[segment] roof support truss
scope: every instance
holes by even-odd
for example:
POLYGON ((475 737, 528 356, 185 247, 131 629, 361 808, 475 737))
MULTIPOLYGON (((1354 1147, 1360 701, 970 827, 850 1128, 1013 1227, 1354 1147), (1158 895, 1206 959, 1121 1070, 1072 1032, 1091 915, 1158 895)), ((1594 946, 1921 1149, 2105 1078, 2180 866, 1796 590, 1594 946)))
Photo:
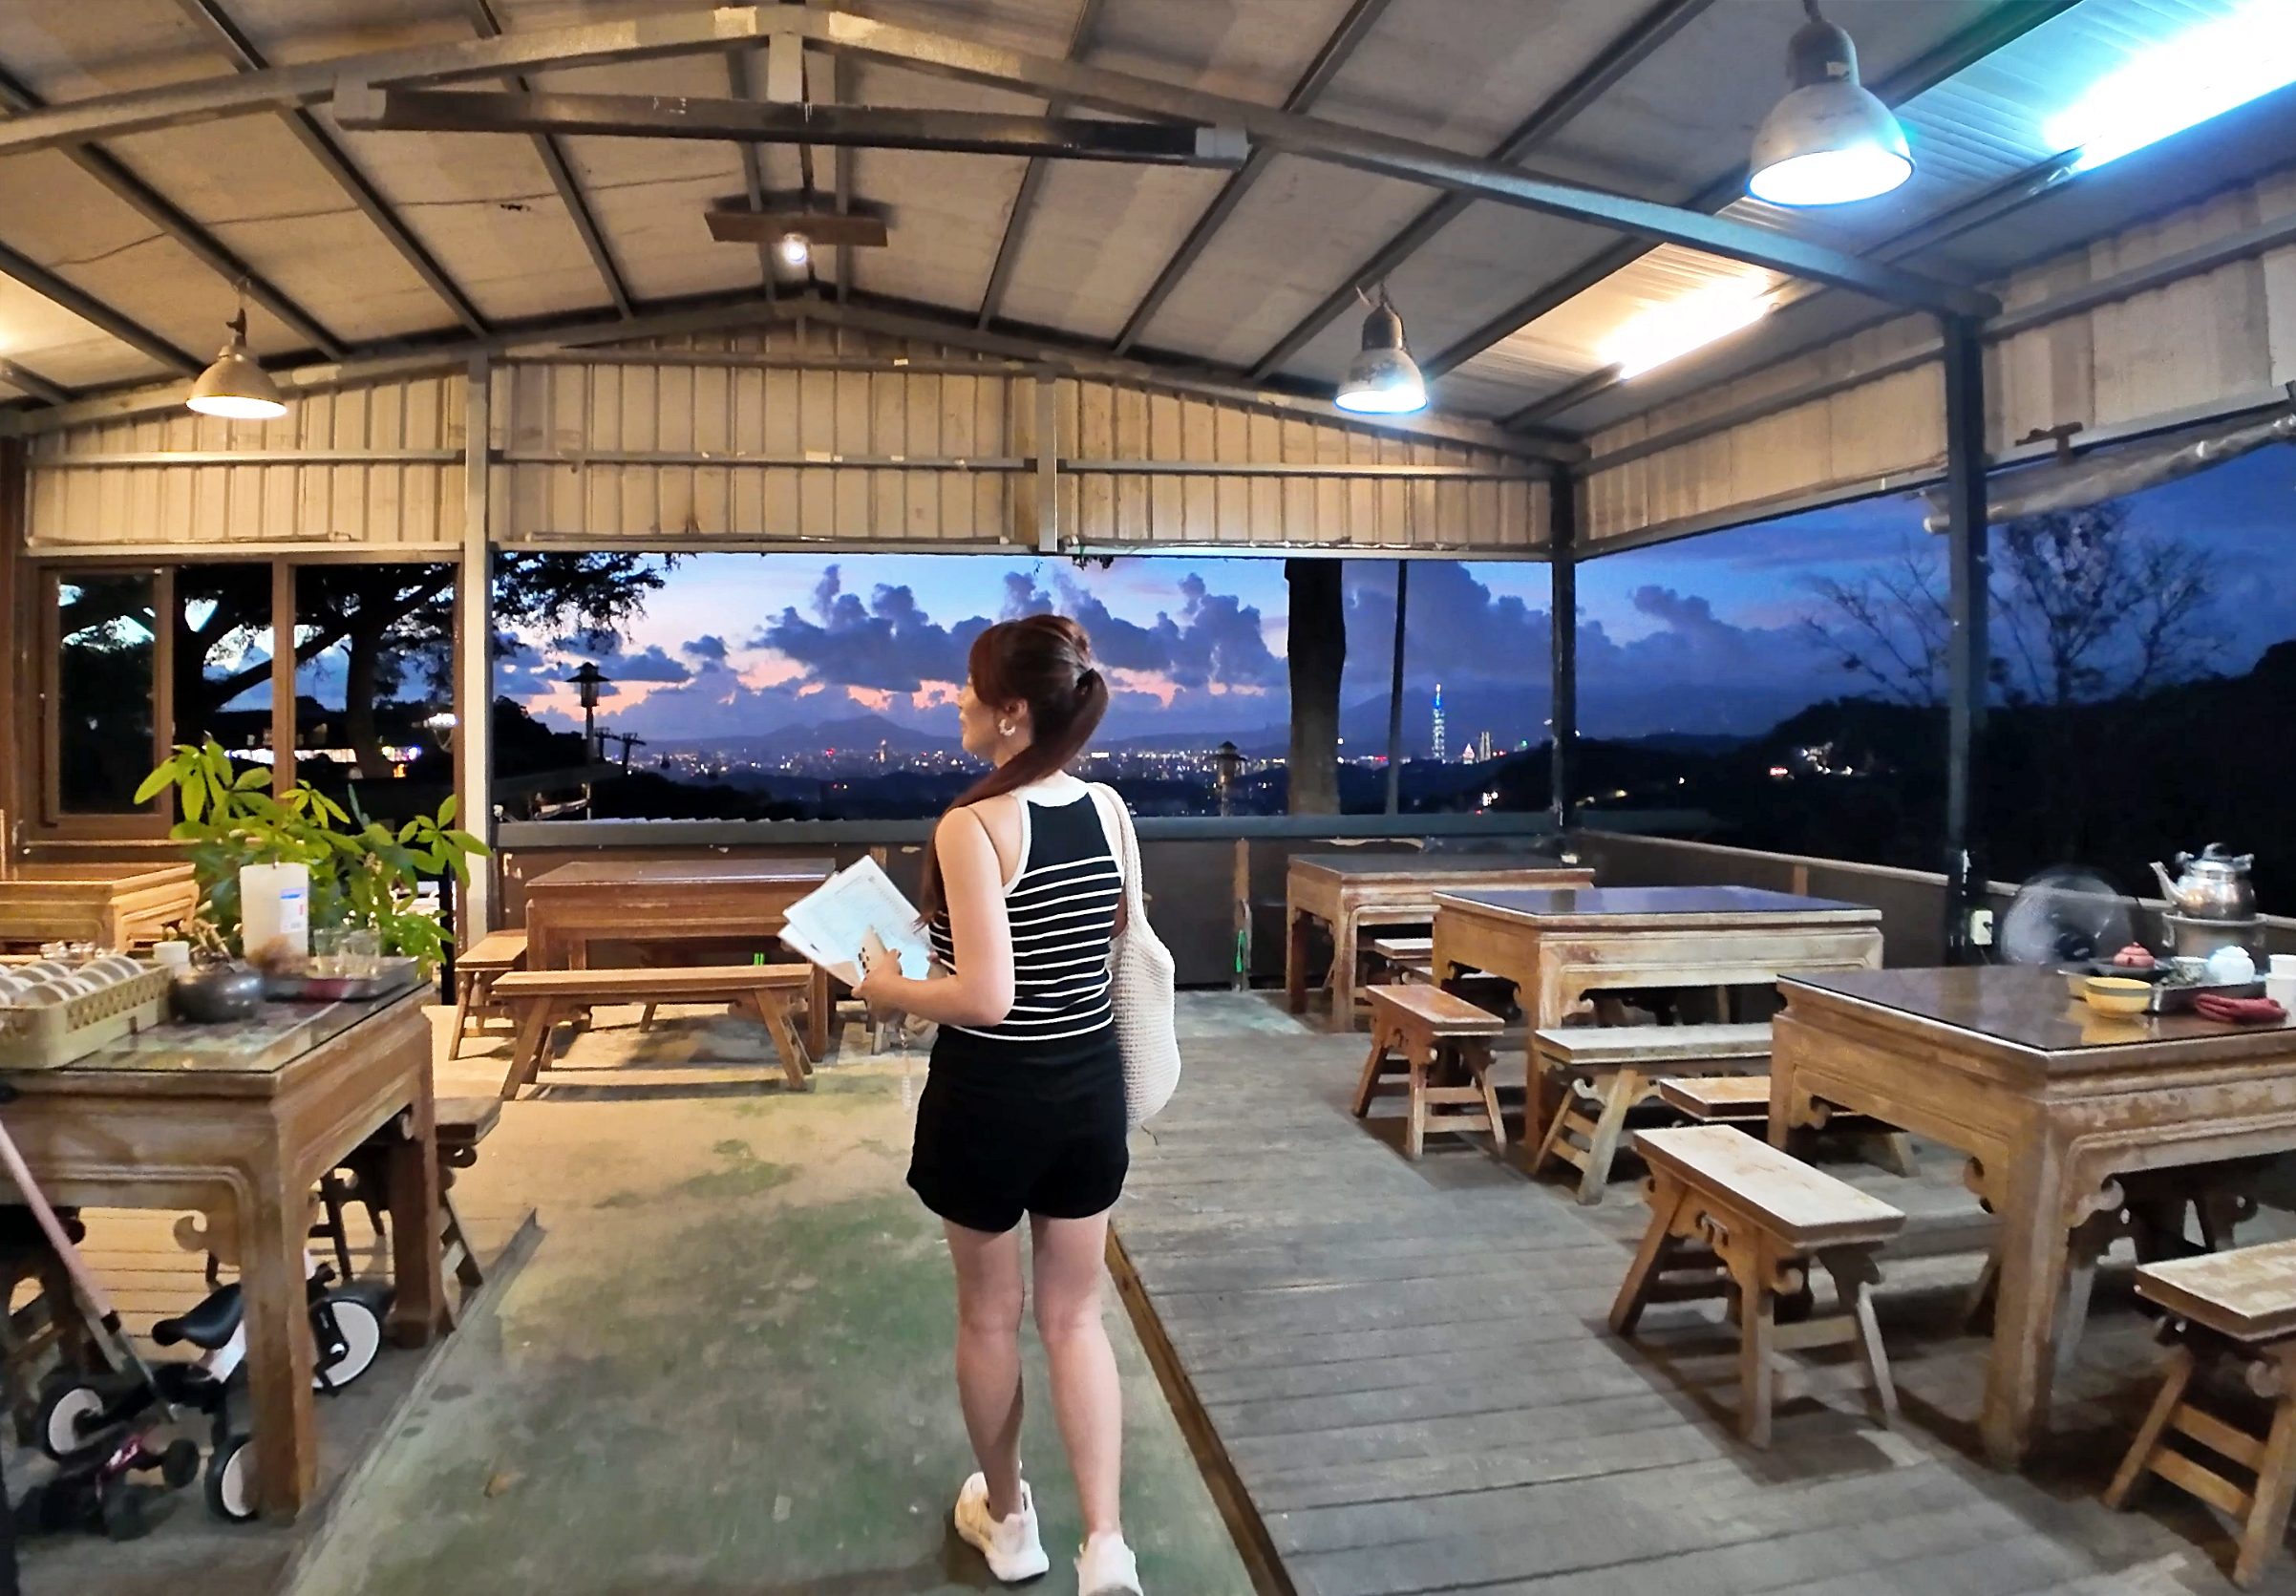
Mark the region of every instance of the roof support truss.
POLYGON ((0 245, 0 272, 159 363, 163 368, 188 375, 200 372, 204 364, 164 338, 16 251, 0 245))
MULTIPOLYGON (((1112 345, 1112 353, 1122 355, 1133 346, 1217 233, 1274 160, 1273 154, 1265 148, 1255 150, 1243 168, 1227 181, 1134 309, 1112 345)), ((1287 112, 1307 112, 1340 72, 1356 48, 1377 24, 1391 0, 1356 0, 1284 100, 1282 108, 1287 112)))
MULTIPOLYGON (((581 188, 555 138, 537 133, 533 145, 618 313, 626 317, 634 313, 631 296, 581 188)), ((489 0, 466 0, 473 25, 481 38, 500 38, 503 31, 489 0)), ((513 88, 524 91, 528 86, 522 75, 511 77, 513 88)))
MULTIPOLYGON (((390 204, 340 149, 308 110, 293 107, 283 112, 287 125, 303 146, 466 329, 474 332, 486 331, 485 319, 423 245, 408 230, 390 204)), ((267 61, 223 10, 222 0, 179 0, 179 5, 204 28, 243 76, 263 74, 269 70, 267 61)))
MULTIPOLYGON (((975 321, 980 329, 989 329, 997 317, 1048 171, 1041 160, 1031 159, 1016 191, 975 321)), ((1072 61, 1079 60, 1089 48, 1105 0, 1083 0, 1072 30, 1066 55, 1072 61)), ((1065 103, 1057 98, 1047 101, 1047 116, 1058 117, 1066 111, 1065 103)))
MULTIPOLYGON (((1490 161, 1505 164, 1518 163, 1640 64, 1712 2, 1709 0, 1661 0, 1627 27, 1593 62, 1541 104, 1490 153, 1490 161)), ((1431 203, 1354 270, 1307 316, 1283 336, 1250 368, 1253 378, 1264 381, 1358 301, 1357 289, 1384 280, 1473 204, 1473 195, 1453 191, 1431 203)))

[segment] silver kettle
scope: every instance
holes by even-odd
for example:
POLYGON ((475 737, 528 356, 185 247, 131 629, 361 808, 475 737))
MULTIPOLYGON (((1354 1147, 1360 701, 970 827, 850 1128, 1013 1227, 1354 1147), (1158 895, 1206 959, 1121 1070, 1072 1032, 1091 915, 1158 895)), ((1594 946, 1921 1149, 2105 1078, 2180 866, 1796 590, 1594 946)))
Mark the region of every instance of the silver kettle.
POLYGON ((2173 910, 2188 918, 2220 921, 2246 921, 2256 916, 2256 902, 2250 875, 2254 856, 2233 854, 2221 843, 2209 843, 2200 855, 2177 853, 2174 862, 2179 874, 2175 878, 2158 862, 2151 865, 2173 910))

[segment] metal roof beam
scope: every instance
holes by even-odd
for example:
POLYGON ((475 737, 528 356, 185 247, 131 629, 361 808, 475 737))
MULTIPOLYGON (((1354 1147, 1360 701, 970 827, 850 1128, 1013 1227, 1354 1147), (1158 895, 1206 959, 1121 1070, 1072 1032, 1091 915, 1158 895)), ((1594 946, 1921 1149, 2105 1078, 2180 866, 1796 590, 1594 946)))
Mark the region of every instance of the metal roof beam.
POLYGON ((770 15, 777 7, 706 8, 656 17, 514 32, 495 40, 473 40, 356 54, 88 98, 0 124, 0 154, 103 139, 251 114, 288 111, 329 100, 340 75, 387 84, 497 78, 523 70, 563 70, 714 51, 766 41, 778 28, 770 15))
POLYGON ((11 360, 0 357, 0 380, 48 404, 58 405, 70 402, 73 396, 70 391, 61 388, 35 372, 11 360))
POLYGON ((1560 182, 1422 142, 1144 78, 839 12, 805 14, 801 24, 815 42, 919 72, 1159 119, 1240 127, 1253 139, 1314 159, 1595 224, 1858 291, 1879 299, 1943 313, 1984 316, 1999 309, 1989 294, 1874 263, 1846 252, 1724 217, 1560 182))
MULTIPOLYGON (((2052 190, 2073 175, 2070 157, 2053 157, 2019 172, 1968 200, 1888 238, 1872 247, 1876 259, 1898 262, 1974 230, 2052 190)), ((1628 380, 1615 364, 1586 375, 1564 389, 1535 401, 1501 418, 1501 427, 1539 426, 1608 392, 1628 380)), ((1794 284, 1775 297, 1771 313, 1821 295, 1826 290, 1807 284, 1794 284)), ((1729 347, 1726 339, 1689 352, 1689 358, 1729 347)))
MULTIPOLYGON (((632 300, 626 282, 608 247, 585 195, 556 138, 537 134, 533 146, 618 313, 626 317, 633 313, 632 300)), ((473 26, 482 39, 500 38, 504 32, 489 0, 466 0, 473 26)), ((523 74, 515 74, 509 79, 515 89, 523 90, 529 86, 523 74)))
MULTIPOLYGON (((290 108, 282 113, 289 131, 462 325, 472 332, 484 333, 488 325, 473 304, 416 239, 409 232, 387 201, 353 165, 308 110, 290 108)), ((207 31, 240 74, 262 74, 269 70, 267 61, 223 10, 222 0, 177 0, 181 9, 207 31)))
MULTIPOLYGON (((1869 86, 1887 103, 1897 105, 1947 79, 2076 4, 2080 0, 2014 0, 1994 7, 1976 22, 1891 75, 1869 86)), ((1629 239, 1603 249, 1565 276, 1503 310, 1421 365, 1431 380, 1456 369, 1590 287, 1641 258, 1651 246, 1645 241, 1629 239)), ((1744 194, 1747 171, 1739 165, 1686 201, 1688 210, 1716 212, 1744 194)))
MULTIPOLYGON (((272 372, 286 396, 458 370, 472 358, 680 336, 768 323, 811 320, 968 350, 1064 373, 1269 409, 1319 422, 1492 450, 1517 458, 1574 461, 1585 458, 1585 447, 1572 440, 1501 432, 1485 422, 1430 415, 1391 417, 1352 416, 1335 411, 1321 397, 1254 388, 1230 372, 1111 357, 1097 348, 1039 335, 976 329, 967 315, 907 302, 857 295, 844 305, 818 296, 769 301, 746 290, 642 309, 627 322, 591 311, 497 330, 484 337, 457 337, 419 347, 379 351, 349 359, 272 372)), ((0 411, 0 434, 34 434, 181 408, 189 384, 179 382, 79 398, 53 409, 0 411)))
MULTIPOLYGON (((849 214, 854 202, 855 150, 853 146, 838 146, 833 159, 835 213, 841 216, 849 214)), ((853 98, 852 64, 840 55, 831 60, 833 102, 842 104, 853 98)), ((848 298, 852 289, 855 250, 850 246, 839 248, 836 266, 836 296, 840 303, 848 298)))
MULTIPOLYGON (((1712 0, 1661 0, 1619 34, 1589 65, 1539 106, 1490 153, 1490 161, 1516 164, 1626 76, 1710 5, 1712 0)), ((1357 288, 1388 277, 1474 203, 1474 196, 1452 192, 1431 203, 1354 270, 1328 297, 1282 337, 1250 368, 1254 380, 1265 380, 1357 302, 1357 288)))
MULTIPOLYGON (((758 146, 753 141, 735 141, 743 173, 745 196, 752 213, 761 213, 767 208, 766 190, 758 146)), ((737 49, 727 53, 729 90, 735 100, 749 102, 755 97, 746 52, 737 49)), ((760 272, 760 287, 769 299, 778 292, 771 245, 761 242, 756 247, 760 272)))
MULTIPOLYGON (((112 156, 93 145, 68 145, 59 152, 220 276, 237 285, 244 283, 245 296, 326 356, 338 358, 345 348, 320 322, 112 156)), ((47 110, 47 102, 23 84, 0 71, 0 105, 20 116, 47 110)))
POLYGON ((187 375, 200 372, 205 364, 148 329, 5 245, 0 245, 0 273, 66 309, 114 338, 132 347, 163 367, 187 375))
MULTIPOLYGON (((997 318, 1047 172, 1042 160, 1031 159, 1025 170, 1009 214, 976 317, 976 326, 988 330, 997 318)), ((1097 25, 1104 0, 1083 0, 1067 46, 1067 60, 1080 60, 1097 25)), ((1058 97, 1047 100, 1047 116, 1060 116, 1068 107, 1058 97)))
MULTIPOLYGON (((1120 356, 1132 347, 1229 217, 1274 160, 1271 151, 1256 149, 1243 168, 1226 181, 1125 321, 1110 349, 1120 356)), ((1375 27, 1392 0, 1356 0, 1281 104, 1286 112, 1307 112, 1335 77, 1361 42, 1375 27)))
POLYGON ((931 152, 1011 155, 1142 164, 1237 166, 1247 154, 1244 137, 1232 129, 1075 117, 1052 117, 941 110, 757 104, 747 100, 618 95, 379 89, 340 85, 334 102, 339 124, 356 130, 554 134, 794 144, 850 145, 931 152))

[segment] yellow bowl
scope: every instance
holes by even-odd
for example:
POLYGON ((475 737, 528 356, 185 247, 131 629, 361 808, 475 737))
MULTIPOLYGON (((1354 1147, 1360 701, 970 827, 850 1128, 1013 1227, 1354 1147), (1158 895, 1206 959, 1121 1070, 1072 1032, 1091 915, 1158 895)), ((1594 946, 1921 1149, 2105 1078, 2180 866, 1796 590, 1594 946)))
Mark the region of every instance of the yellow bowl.
POLYGON ((2152 996, 2152 988, 2148 983, 2124 977, 2091 977, 2085 984, 2083 995, 2091 1007, 2106 1013, 2129 1015, 2140 1014, 2146 1011, 2152 996))

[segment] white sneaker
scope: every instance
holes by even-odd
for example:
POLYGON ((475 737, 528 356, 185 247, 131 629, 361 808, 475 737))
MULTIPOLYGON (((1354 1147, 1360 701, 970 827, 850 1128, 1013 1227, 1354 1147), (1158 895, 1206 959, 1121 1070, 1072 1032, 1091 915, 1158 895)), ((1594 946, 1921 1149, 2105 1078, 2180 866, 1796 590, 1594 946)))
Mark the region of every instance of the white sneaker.
POLYGON ((1004 1584, 1015 1584, 1038 1578, 1049 1570, 1049 1560, 1042 1547, 1030 1487, 1022 1482, 1019 1511, 1000 1521, 991 1517, 985 1475, 976 1471, 963 1484, 953 1513, 954 1525, 961 1538, 982 1553, 993 1576, 1004 1584))
POLYGON ((1119 1534, 1106 1534, 1095 1537, 1085 1544, 1076 1560, 1079 1596, 1142 1596, 1135 1556, 1119 1534))

